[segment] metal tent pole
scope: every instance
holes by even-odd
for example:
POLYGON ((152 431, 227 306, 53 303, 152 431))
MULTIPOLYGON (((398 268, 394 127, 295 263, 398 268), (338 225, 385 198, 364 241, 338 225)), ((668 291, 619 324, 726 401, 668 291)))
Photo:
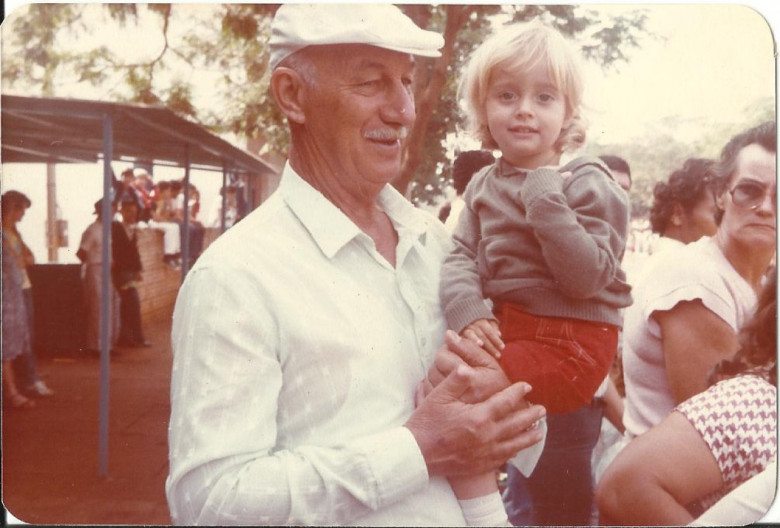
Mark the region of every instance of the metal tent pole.
POLYGON ((182 261, 181 266, 181 282, 183 283, 189 268, 189 235, 190 231, 189 216, 189 197, 190 175, 190 145, 187 143, 185 153, 185 172, 183 190, 184 195, 183 216, 183 227, 181 235, 181 257, 182 261))
POLYGON ((110 302, 112 285, 110 279, 111 243, 111 224, 112 220, 111 207, 112 174, 111 163, 113 156, 113 121, 111 115, 105 114, 103 118, 103 178, 102 227, 101 297, 100 340, 101 351, 100 360, 100 391, 99 414, 99 475, 105 477, 108 473, 109 413, 111 326, 112 307, 110 302))

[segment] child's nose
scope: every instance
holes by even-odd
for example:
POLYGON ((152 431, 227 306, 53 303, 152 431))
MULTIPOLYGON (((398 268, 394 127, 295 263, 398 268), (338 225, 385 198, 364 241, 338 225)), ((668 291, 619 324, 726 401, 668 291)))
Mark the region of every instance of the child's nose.
POLYGON ((532 113, 532 100, 528 97, 519 97, 517 105, 517 115, 527 115, 532 113))

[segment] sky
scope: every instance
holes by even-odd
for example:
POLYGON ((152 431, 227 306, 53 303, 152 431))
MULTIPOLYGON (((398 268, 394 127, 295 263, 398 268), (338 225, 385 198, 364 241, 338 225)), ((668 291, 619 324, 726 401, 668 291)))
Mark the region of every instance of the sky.
MULTIPOLYGON (((602 72, 599 68, 589 67, 586 94, 591 106, 591 136, 600 135, 607 141, 638 137, 659 118, 676 115, 688 118, 705 118, 738 122, 746 104, 758 98, 773 96, 776 84, 774 51, 771 31, 764 18, 750 7, 734 4, 706 5, 648 5, 648 28, 658 39, 644 38, 641 49, 629 49, 629 63, 620 65, 618 71, 602 72)), ((681 140, 688 140, 701 132, 700 128, 683 127, 678 131, 681 140)), ((637 8, 635 3, 614 8, 601 7, 604 11, 637 8)))

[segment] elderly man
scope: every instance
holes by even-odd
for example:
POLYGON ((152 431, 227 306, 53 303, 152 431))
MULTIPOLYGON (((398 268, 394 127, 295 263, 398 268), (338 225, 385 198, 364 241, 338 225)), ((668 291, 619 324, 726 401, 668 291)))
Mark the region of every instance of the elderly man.
POLYGON ((200 258, 183 285, 175 308, 172 337, 174 355, 170 433, 170 475, 165 488, 175 524, 288 524, 461 525, 475 516, 463 512, 445 477, 493 470, 517 452, 539 441, 543 434, 533 425, 543 416, 544 408, 526 406, 524 384, 510 385, 492 361, 451 336, 439 352, 472 360, 453 369, 415 408, 415 395, 443 340, 445 326, 438 299, 439 268, 451 245, 439 221, 413 207, 388 184, 400 171, 404 139, 416 119, 411 89, 415 55, 437 57, 442 37, 419 28, 395 7, 375 5, 283 5, 275 16, 270 44, 273 95, 291 127, 291 147, 279 189, 268 201, 217 240, 200 258))

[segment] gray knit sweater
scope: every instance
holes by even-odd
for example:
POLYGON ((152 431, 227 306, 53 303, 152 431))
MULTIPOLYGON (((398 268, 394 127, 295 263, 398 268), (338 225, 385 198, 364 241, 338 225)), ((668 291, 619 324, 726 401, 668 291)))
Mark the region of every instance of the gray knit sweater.
POLYGON ((580 157, 557 169, 543 168, 530 171, 513 168, 500 160, 475 175, 464 193, 465 206, 453 236, 456 247, 444 263, 441 276, 441 301, 449 327, 458 332, 476 319, 495 318, 484 299, 489 298, 495 303, 512 302, 533 315, 579 319, 621 326, 620 309, 632 304, 630 289, 620 263, 624 252, 629 218, 628 196, 611 177, 607 167, 598 158, 580 157), (564 179, 561 174, 568 172, 572 175, 564 179))

